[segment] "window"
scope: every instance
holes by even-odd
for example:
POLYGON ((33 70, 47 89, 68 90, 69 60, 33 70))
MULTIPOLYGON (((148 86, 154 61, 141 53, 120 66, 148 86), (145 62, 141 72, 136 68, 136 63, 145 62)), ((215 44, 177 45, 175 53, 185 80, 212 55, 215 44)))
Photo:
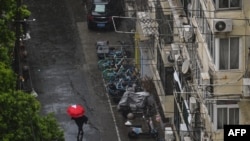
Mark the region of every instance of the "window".
MULTIPOLYGON (((223 104, 221 105, 217 103, 216 108, 216 113, 214 115, 214 119, 216 127, 216 129, 223 129, 223 126, 226 125, 234 125, 239 124, 239 109, 237 104, 223 104)), ((227 100, 226 102, 228 102, 227 100)))
POLYGON ((219 9, 237 9, 241 8, 241 0, 214 0, 215 5, 216 3, 216 8, 219 9))
POLYGON ((208 115, 210 116, 212 123, 214 120, 213 119, 214 109, 214 105, 213 101, 206 101, 206 103, 205 104, 208 111, 208 115))
POLYGON ((94 12, 100 12, 101 13, 105 12, 105 5, 95 5, 94 12))
POLYGON ((228 38, 222 38, 216 39, 216 65, 219 70, 226 70, 239 69, 239 65, 240 47, 240 38, 238 37, 230 37, 228 38))
POLYGON ((223 126, 226 125, 230 124, 231 125, 239 124, 239 108, 233 108, 225 107, 223 108, 217 108, 217 129, 223 129, 223 126))

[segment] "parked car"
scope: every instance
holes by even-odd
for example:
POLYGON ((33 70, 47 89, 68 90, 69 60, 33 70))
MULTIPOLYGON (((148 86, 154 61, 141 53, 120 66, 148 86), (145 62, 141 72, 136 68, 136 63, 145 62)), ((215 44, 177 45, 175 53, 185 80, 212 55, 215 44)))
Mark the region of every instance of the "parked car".
MULTIPOLYGON (((89 29, 100 28, 113 29, 113 23, 112 16, 120 16, 124 15, 123 4, 123 0, 90 0, 90 2, 88 2, 87 7, 88 12, 87 15, 87 24, 89 29)), ((116 18, 115 17, 114 23, 115 21, 116 26, 118 26, 120 22, 120 19, 116 18)))

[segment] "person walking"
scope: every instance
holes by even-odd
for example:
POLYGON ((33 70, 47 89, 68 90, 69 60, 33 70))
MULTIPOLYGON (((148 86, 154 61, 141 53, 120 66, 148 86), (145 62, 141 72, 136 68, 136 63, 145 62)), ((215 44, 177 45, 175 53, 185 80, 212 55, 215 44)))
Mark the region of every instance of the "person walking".
POLYGON ((78 133, 77 137, 79 137, 81 135, 82 137, 84 133, 83 130, 83 124, 87 124, 88 122, 88 117, 84 115, 83 116, 77 117, 73 117, 70 119, 74 120, 77 125, 78 129, 78 133))

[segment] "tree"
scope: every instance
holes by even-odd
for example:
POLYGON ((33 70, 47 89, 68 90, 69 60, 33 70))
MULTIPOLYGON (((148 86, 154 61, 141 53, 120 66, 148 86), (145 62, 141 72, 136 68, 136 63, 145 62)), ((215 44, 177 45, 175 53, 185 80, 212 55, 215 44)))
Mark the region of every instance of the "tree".
POLYGON ((0 6, 0 45, 0 61, 10 65, 11 62, 13 58, 14 57, 10 55, 12 55, 15 43, 15 33, 14 33, 12 28, 13 28, 14 21, 13 20, 15 19, 16 7, 15 0, 0 0, 1 5, 0 6))
POLYGON ((28 10, 27 5, 21 5, 19 9, 21 18, 21 20, 26 19, 28 19, 31 14, 32 13, 28 10))
MULTIPOLYGON (((13 50, 15 45, 15 22, 17 10, 16 0, 0 0, 0 52, 0 140, 3 141, 64 141, 64 136, 63 131, 60 127, 52 113, 45 116, 40 116, 40 104, 38 100, 34 97, 28 93, 21 91, 16 91, 15 87, 17 78, 16 75, 12 69, 11 62, 12 64, 14 58, 13 54, 13 50)), ((21 13, 21 18, 27 18, 31 14, 26 6, 22 6, 18 9, 21 13)))
POLYGON ((40 103, 32 96, 28 94, 21 91, 16 91, 12 92, 8 92, 0 94, 0 106, 1 104, 0 111, 0 140, 5 141, 32 141, 30 140, 39 141, 52 141, 54 140, 59 141, 63 141, 64 139, 63 131, 60 128, 55 119, 52 113, 48 115, 43 117, 39 115, 40 107, 40 103))
POLYGON ((14 73, 13 72, 9 67, 9 66, 6 65, 2 62, 0 62, 0 87, 1 85, 0 90, 0 92, 8 92, 14 89, 15 83, 15 78, 16 78, 14 73))

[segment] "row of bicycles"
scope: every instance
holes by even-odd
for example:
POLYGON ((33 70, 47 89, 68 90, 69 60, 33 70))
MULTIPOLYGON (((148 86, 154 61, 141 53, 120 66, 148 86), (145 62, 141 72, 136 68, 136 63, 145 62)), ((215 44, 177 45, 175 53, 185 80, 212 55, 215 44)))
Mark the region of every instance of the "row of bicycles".
POLYGON ((128 86, 132 86, 133 84, 137 86, 136 89, 140 89, 139 79, 140 77, 139 73, 135 66, 133 64, 133 59, 130 58, 130 54, 126 47, 125 43, 120 41, 121 45, 121 47, 117 49, 111 48, 113 49, 109 53, 105 54, 103 58, 99 58, 98 64, 98 68, 102 73, 103 78, 106 84, 106 87, 109 94, 112 98, 114 103, 118 103, 122 96, 128 86))
POLYGON ((152 137, 158 140, 159 139, 158 132, 154 127, 152 123, 152 117, 156 114, 155 103, 153 96, 143 88, 143 82, 141 78, 140 79, 140 74, 133 62, 134 60, 128 56, 128 52, 124 46, 125 46, 124 42, 120 42, 122 46, 118 49, 112 48, 109 47, 109 43, 105 41, 104 43, 99 41, 97 49, 105 49, 109 48, 109 51, 105 50, 105 54, 97 54, 97 56, 99 59, 98 63, 98 67, 102 74, 102 76, 105 82, 107 92, 113 103, 117 104, 117 108, 124 118, 125 119, 132 119, 136 117, 140 117, 145 123, 143 124, 134 124, 127 122, 124 124, 129 127, 128 138, 137 138, 140 136, 152 137), (146 127, 142 126, 146 124, 146 127))

